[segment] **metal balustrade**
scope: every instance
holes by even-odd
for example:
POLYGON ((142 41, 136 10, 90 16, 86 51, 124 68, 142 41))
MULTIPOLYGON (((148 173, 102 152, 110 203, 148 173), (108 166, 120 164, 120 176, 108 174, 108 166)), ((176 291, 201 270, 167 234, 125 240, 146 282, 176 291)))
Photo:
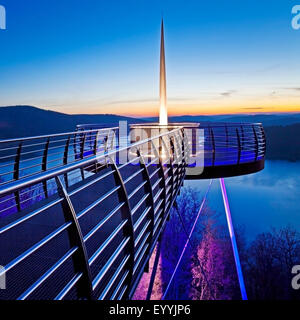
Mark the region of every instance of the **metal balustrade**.
MULTIPOLYGON (((93 155, 100 154, 117 146, 118 142, 118 127, 80 131, 42 136, 30 137, 19 139, 0 140, 0 187, 16 180, 32 177, 37 174, 52 169, 58 168, 81 159, 85 159, 93 155)), ((2 214, 1 207, 7 207, 9 202, 13 211, 14 201, 18 205, 14 208, 19 211, 31 200, 26 190, 22 193, 18 192, 14 195, 3 200, 5 204, 0 200, 0 217, 2 214)), ((51 187, 49 188, 48 184, 45 180, 43 183, 43 191, 38 188, 35 191, 35 197, 47 197, 49 192, 51 193, 51 187)), ((70 179, 65 178, 65 182, 68 184, 70 179)), ((85 175, 82 169, 80 174, 85 175)), ((30 188, 30 194, 34 191, 30 188)))
MULTIPOLYGON (((252 173, 262 170, 264 167, 266 148, 266 138, 262 124, 258 123, 233 123, 211 122, 203 122, 199 123, 171 123, 168 128, 179 126, 183 127, 189 144, 191 160, 187 168, 186 179, 204 179, 226 177, 252 173), (192 170, 196 167, 202 167, 204 170, 192 170)), ((164 130, 164 126, 157 126, 157 124, 135 124, 130 127, 134 130, 144 130, 144 136, 151 136, 151 131, 160 130, 164 130)))
MULTIPOLYGON (((201 176, 202 179, 234 176, 252 173, 262 170, 264 168, 264 164, 266 151, 266 138, 262 124, 258 123, 204 123, 199 124, 199 128, 204 131, 204 139, 203 143, 204 147, 204 170, 201 176)), ((192 179, 195 178, 187 173, 188 177, 192 179)))
POLYGON ((166 127, 151 124, 130 126, 133 133, 129 140, 119 137, 119 128, 100 128, 96 126, 79 126, 75 132, 0 141, 0 237, 1 249, 0 263, 7 278, 7 290, 0 290, 0 299, 126 299, 132 297, 166 222, 173 203, 185 179, 217 178, 250 173, 263 169, 266 149, 264 130, 261 124, 200 123, 196 124, 176 124, 166 127), (204 172, 192 176, 193 159, 202 153, 204 172), (145 132, 135 131, 144 128, 145 132))
POLYGON ((118 129, 112 129, 81 131, 66 134, 0 141, 1 150, 10 162, 0 164, 5 168, 0 177, 9 176, 7 172, 12 165, 19 173, 2 180, 0 187, 0 236, 1 250, 0 265, 4 266, 1 277, 5 271, 7 290, 0 290, 0 299, 127 299, 132 297, 167 220, 171 208, 185 177, 189 154, 189 146, 183 128, 175 128, 151 138, 132 143, 123 148, 111 143, 118 129), (36 171, 22 174, 25 170, 21 163, 31 159, 38 168, 36 171), (129 157, 124 163, 120 162, 120 154, 125 152, 129 157), (56 155, 59 159, 56 164, 49 165, 56 155))

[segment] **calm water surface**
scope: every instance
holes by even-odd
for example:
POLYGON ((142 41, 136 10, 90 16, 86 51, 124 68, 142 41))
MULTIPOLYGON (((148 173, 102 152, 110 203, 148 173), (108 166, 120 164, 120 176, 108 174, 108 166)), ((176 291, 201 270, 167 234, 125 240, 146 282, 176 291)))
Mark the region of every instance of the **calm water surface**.
MULTIPOLYGON (((248 238, 252 238, 259 233, 267 231, 272 227, 278 227, 285 226, 289 224, 300 231, 300 162, 295 163, 284 161, 267 161, 264 170, 258 173, 250 175, 225 179, 229 201, 231 206, 232 216, 234 226, 243 225, 248 238)), ((208 202, 209 207, 216 211, 221 213, 221 219, 225 216, 221 192, 218 180, 214 180, 212 188, 209 195, 208 202)), ((184 186, 190 186, 194 188, 198 188, 201 195, 208 185, 208 181, 187 181, 184 186)))

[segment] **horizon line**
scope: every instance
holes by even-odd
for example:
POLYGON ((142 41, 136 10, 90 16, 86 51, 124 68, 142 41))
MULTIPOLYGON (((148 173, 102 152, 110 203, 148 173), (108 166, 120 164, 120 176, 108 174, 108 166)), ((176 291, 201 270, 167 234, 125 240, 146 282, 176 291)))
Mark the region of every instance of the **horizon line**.
MULTIPOLYGON (((176 117, 184 117, 215 116, 234 116, 241 115, 245 116, 266 115, 286 114, 287 115, 300 114, 300 108, 299 111, 262 111, 264 110, 253 112, 246 112, 240 111, 242 112, 216 113, 200 113, 194 114, 196 113, 188 114, 169 114, 169 118, 176 117)), ((105 115, 118 116, 134 118, 140 119, 147 118, 159 118, 159 114, 147 115, 138 115, 127 113, 126 114, 122 113, 70 113, 54 110, 49 109, 49 107, 39 107, 31 105, 11 105, 7 106, 0 106, 0 108, 26 107, 28 107, 46 111, 55 112, 62 114, 73 116, 80 115, 92 116, 95 115, 105 115)))

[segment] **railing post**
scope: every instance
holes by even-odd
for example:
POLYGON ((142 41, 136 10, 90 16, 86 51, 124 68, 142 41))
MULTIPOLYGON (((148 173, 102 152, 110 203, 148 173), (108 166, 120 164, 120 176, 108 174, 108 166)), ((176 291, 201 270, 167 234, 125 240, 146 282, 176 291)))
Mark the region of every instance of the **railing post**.
MULTIPOLYGON (((151 143, 155 154, 155 157, 159 158, 158 159, 159 163, 158 165, 160 170, 159 171, 159 177, 163 179, 162 180, 159 184, 159 188, 163 190, 163 203, 162 201, 163 207, 163 211, 162 215, 163 217, 165 216, 166 208, 166 189, 165 176, 162 161, 160 154, 152 139, 151 143)), ((162 137, 158 138, 160 147, 161 149, 161 145, 160 140, 161 138, 162 137)))
POLYGON ((241 146, 244 146, 245 140, 244 129, 243 125, 241 125, 241 129, 242 137, 241 146))
POLYGON ((241 152, 241 147, 240 136, 237 128, 236 127, 236 131, 238 146, 238 153, 237 164, 240 164, 241 152))
MULTIPOLYGON (((80 158, 83 159, 84 159, 84 152, 86 137, 86 133, 84 133, 82 139, 80 146, 80 158)), ((82 180, 86 179, 85 178, 84 172, 84 168, 81 168, 81 172, 82 180)))
MULTIPOLYGON (((70 136, 66 142, 65 148, 64 151, 63 164, 66 165, 68 164, 68 159, 69 151, 70 139, 71 139, 70 136)), ((66 174, 68 173, 64 174, 64 178, 66 187, 67 189, 69 185, 68 180, 68 174, 66 174)))
POLYGON ((62 207, 66 221, 72 221, 72 226, 68 230, 69 238, 71 247, 78 246, 79 250, 74 254, 73 259, 74 267, 76 272, 82 272, 83 275, 79 281, 77 286, 78 294, 81 299, 94 299, 93 295, 92 284, 92 280, 88 257, 85 244, 77 216, 70 198, 67 191, 62 182, 60 178, 56 175, 56 182, 59 196, 63 198, 62 207))
MULTIPOLYGON (((180 148, 180 144, 178 140, 178 136, 175 134, 174 133, 174 138, 177 146, 177 150, 176 155, 177 153, 176 159, 178 167, 177 181, 176 185, 178 188, 179 184, 179 183, 182 179, 184 175, 184 165, 183 161, 184 155, 184 149, 182 149, 182 143, 180 148), (179 170, 180 168, 180 172, 179 174, 179 170), (180 161, 180 166, 179 164, 180 161)), ((180 139, 180 136, 179 137, 180 139)))
POLYGON ((97 155, 98 147, 98 142, 99 134, 99 130, 98 130, 95 136, 94 149, 94 155, 97 155))
MULTIPOLYGON (((173 157, 172 159, 174 150, 173 149, 174 145, 169 136, 168 135, 170 143, 170 148, 172 151, 172 155, 171 157, 170 151, 165 142, 163 138, 165 137, 162 137, 162 145, 167 153, 169 161, 168 160, 169 172, 171 171, 171 185, 169 194, 172 196, 174 188, 174 172, 173 157)), ((166 202, 166 210, 170 209, 169 208, 168 204, 166 202)), ((166 189, 166 198, 168 194, 168 193, 166 189)), ((165 179, 165 174, 164 176, 164 181, 165 179)), ((165 218, 165 214, 164 212, 164 216, 165 218)), ((166 200, 167 202, 167 199, 166 200)))
POLYGON ((262 125, 260 125, 262 135, 264 143, 263 150, 265 156, 266 150, 266 140, 265 133, 264 129, 262 125))
POLYGON ((188 139, 186 134, 184 128, 181 130, 182 134, 182 149, 184 165, 185 167, 189 164, 190 154, 190 148, 188 139))
POLYGON ((149 231, 150 231, 150 235, 148 241, 149 245, 147 251, 147 256, 150 252, 150 251, 152 244, 154 228, 155 215, 154 208, 155 206, 153 193, 151 181, 148 169, 145 163, 145 159, 138 148, 137 153, 137 154, 140 158, 140 164, 143 169, 142 176, 143 174, 143 179, 147 181, 146 185, 145 186, 145 191, 150 194, 150 198, 149 196, 146 201, 148 202, 151 208, 148 215, 148 220, 150 220, 149 231))
MULTIPOLYGON (((49 150, 50 138, 48 138, 46 143, 45 145, 44 152, 42 160, 42 171, 47 171, 48 152, 49 150)), ((47 180, 43 181, 43 186, 46 199, 48 196, 47 180)))
MULTIPOLYGON (((14 180, 18 180, 20 176, 20 162, 22 147, 22 141, 21 141, 18 147, 16 154, 14 168, 14 173, 13 178, 14 180)), ((18 211, 22 211, 21 210, 20 196, 19 191, 16 191, 14 195, 15 195, 15 199, 18 211)))
POLYGON ((162 216, 165 217, 166 212, 167 208, 167 204, 166 200, 167 196, 167 189, 165 176, 165 172, 163 164, 163 161, 161 156, 162 152, 162 137, 160 137, 159 140, 160 140, 159 149, 159 157, 160 175, 161 179, 162 177, 162 181, 161 185, 163 188, 163 207, 164 205, 163 214, 162 216))
POLYGON ((122 219, 127 221, 127 223, 123 229, 123 233, 124 237, 129 237, 130 239, 127 246, 127 251, 130 257, 128 261, 128 268, 129 272, 126 280, 127 284, 127 289, 123 296, 128 297, 132 280, 134 267, 135 249, 135 245, 134 226, 132 217, 132 213, 130 204, 127 191, 121 174, 119 169, 116 164, 114 159, 110 157, 110 161, 112 165, 112 169, 114 170, 114 177, 116 185, 121 187, 118 192, 119 201, 126 204, 120 209, 121 213, 122 219))
POLYGON ((216 158, 215 152, 216 154, 215 142, 213 128, 210 128, 210 133, 212 144, 212 166, 216 165, 215 164, 215 156, 216 158))
POLYGON ((225 124, 225 128, 226 138, 226 148, 228 148, 229 141, 229 137, 227 124, 225 124))
MULTIPOLYGON (((99 132, 101 131, 97 130, 97 132, 95 136, 94 149, 94 155, 96 156, 98 152, 98 146, 99 132)), ((96 162, 95 165, 95 173, 99 172, 98 171, 98 162, 96 162)))
POLYGON ((254 124, 252 127, 255 140, 255 161, 257 161, 258 155, 258 140, 254 124))

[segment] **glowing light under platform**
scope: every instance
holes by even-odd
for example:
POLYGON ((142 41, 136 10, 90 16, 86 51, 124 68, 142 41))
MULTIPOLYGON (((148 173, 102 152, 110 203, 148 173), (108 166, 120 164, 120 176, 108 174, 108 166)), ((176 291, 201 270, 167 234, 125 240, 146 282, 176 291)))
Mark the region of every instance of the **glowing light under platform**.
POLYGON ((225 183, 223 178, 220 179, 220 184, 223 198, 226 215, 229 232, 233 251, 237 273, 238 278, 242 297, 243 300, 248 300, 245 285, 243 276, 242 269, 239 256, 236 240, 234 229, 232 222, 231 214, 230 209, 229 203, 227 195, 225 183))

